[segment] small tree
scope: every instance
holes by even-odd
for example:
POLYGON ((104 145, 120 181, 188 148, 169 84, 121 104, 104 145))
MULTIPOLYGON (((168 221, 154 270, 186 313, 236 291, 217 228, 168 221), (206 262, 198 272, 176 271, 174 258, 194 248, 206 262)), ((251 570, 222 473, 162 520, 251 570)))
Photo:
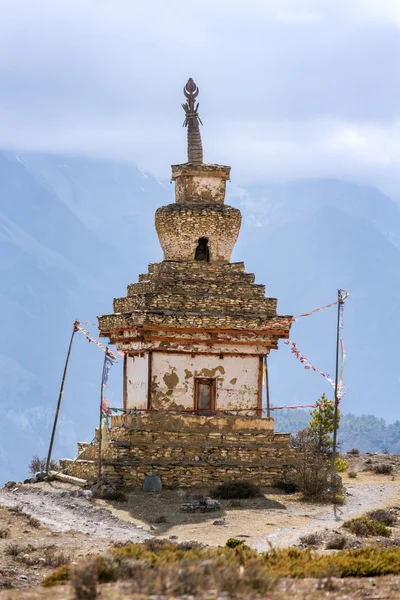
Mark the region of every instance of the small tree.
MULTIPOLYGON (((38 472, 45 472, 47 462, 47 458, 40 458, 37 454, 34 455, 28 468, 30 472, 34 475, 38 472)), ((57 461, 51 460, 50 465, 50 470, 58 470, 58 466, 57 461)))
POLYGON ((294 482, 303 494, 305 499, 324 502, 333 500, 337 501, 343 492, 342 484, 338 475, 332 480, 330 468, 330 461, 333 445, 332 434, 334 430, 334 402, 329 400, 324 393, 316 402, 316 407, 311 413, 309 425, 292 437, 291 445, 296 449, 295 467, 293 474, 294 482))
MULTIPOLYGON (((331 454, 333 445, 332 435, 334 431, 334 409, 335 405, 334 401, 328 399, 324 392, 321 397, 316 402, 316 408, 311 412, 311 416, 309 424, 307 428, 316 441, 319 451, 328 456, 331 454)), ((338 409, 337 429, 340 422, 340 411, 338 409)))

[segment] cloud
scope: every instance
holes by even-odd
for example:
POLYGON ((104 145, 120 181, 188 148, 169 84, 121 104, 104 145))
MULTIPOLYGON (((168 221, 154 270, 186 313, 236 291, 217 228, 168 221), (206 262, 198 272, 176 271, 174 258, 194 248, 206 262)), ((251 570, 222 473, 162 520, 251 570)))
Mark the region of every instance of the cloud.
POLYGON ((193 76, 201 88, 200 105, 206 161, 229 162, 241 181, 266 177, 290 178, 330 176, 352 178, 400 190, 398 133, 400 84, 400 4, 396 1, 361 0, 328 2, 321 0, 251 0, 240 2, 203 0, 201 6, 181 0, 155 0, 151 3, 127 0, 36 0, 32 3, 21 0, 3 1, 0 32, 0 147, 87 154, 134 161, 168 178, 170 162, 185 161, 185 134, 182 128, 182 88, 188 76, 193 76))

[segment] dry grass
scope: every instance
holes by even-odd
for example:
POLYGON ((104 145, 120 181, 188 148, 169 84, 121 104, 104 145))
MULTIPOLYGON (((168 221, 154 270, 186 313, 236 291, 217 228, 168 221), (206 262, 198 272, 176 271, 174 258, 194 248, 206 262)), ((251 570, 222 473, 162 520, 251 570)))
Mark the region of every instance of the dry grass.
POLYGON ((173 596, 203 596, 209 593, 219 595, 253 597, 259 595, 264 596, 270 592, 280 578, 314 578, 325 579, 333 577, 369 577, 392 574, 400 574, 400 548, 385 548, 370 546, 354 550, 339 549, 335 554, 321 554, 309 548, 301 550, 294 548, 272 550, 262 555, 240 543, 233 548, 204 548, 194 543, 183 547, 164 540, 151 540, 145 543, 126 546, 97 557, 92 557, 74 571, 70 566, 64 565, 45 579, 43 585, 48 587, 73 579, 76 600, 95 598, 95 585, 120 581, 129 582, 129 594, 173 596))
POLYGON ((96 564, 93 560, 87 560, 81 567, 74 570, 72 575, 71 582, 74 593, 75 600, 93 600, 97 598, 98 586, 98 578, 96 564))
POLYGON ((0 539, 5 539, 9 537, 10 537, 10 531, 8 527, 5 527, 0 529, 0 539))
POLYGON ((13 541, 8 543, 7 543, 4 549, 4 554, 10 556, 14 557, 18 557, 22 552, 26 553, 28 549, 28 547, 24 545, 19 544, 18 542, 13 541))
POLYGON ((22 514, 23 512, 23 506, 19 504, 16 505, 11 507, 4 507, 11 512, 14 513, 22 514))
POLYGON ((41 522, 36 518, 30 515, 27 515, 26 517, 29 525, 34 528, 40 528, 41 526, 41 522))
POLYGON ((320 534, 316 533, 313 533, 300 537, 300 541, 301 545, 309 547, 317 547, 322 544, 322 539, 320 534))

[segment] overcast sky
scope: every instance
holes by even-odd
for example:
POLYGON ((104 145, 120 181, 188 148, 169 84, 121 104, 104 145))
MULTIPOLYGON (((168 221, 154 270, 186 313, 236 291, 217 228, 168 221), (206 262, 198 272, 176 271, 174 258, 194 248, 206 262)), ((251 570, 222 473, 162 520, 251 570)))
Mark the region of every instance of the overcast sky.
POLYGON ((171 163, 186 161, 181 89, 190 75, 199 86, 205 161, 233 165, 232 179, 241 185, 253 180, 336 177, 374 184, 392 193, 400 195, 400 0, 157 0, 0 0, 0 148, 76 153, 132 160, 159 176, 169 177, 171 163))

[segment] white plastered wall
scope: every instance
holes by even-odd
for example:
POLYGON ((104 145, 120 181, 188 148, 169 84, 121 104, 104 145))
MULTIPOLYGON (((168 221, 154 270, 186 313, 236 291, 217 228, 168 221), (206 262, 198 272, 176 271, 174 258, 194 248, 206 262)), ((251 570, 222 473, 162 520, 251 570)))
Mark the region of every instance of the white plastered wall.
POLYGON ((246 410, 253 411, 257 409, 259 380, 259 357, 255 356, 228 356, 221 358, 217 355, 210 355, 204 356, 185 354, 161 353, 157 352, 152 355, 152 407, 156 409, 169 408, 194 409, 194 383, 195 377, 210 377, 216 379, 216 410, 240 410, 242 415, 246 410))
POLYGON ((126 357, 126 372, 125 392, 126 408, 127 410, 138 409, 147 409, 148 377, 148 354, 143 355, 145 356, 126 357))

